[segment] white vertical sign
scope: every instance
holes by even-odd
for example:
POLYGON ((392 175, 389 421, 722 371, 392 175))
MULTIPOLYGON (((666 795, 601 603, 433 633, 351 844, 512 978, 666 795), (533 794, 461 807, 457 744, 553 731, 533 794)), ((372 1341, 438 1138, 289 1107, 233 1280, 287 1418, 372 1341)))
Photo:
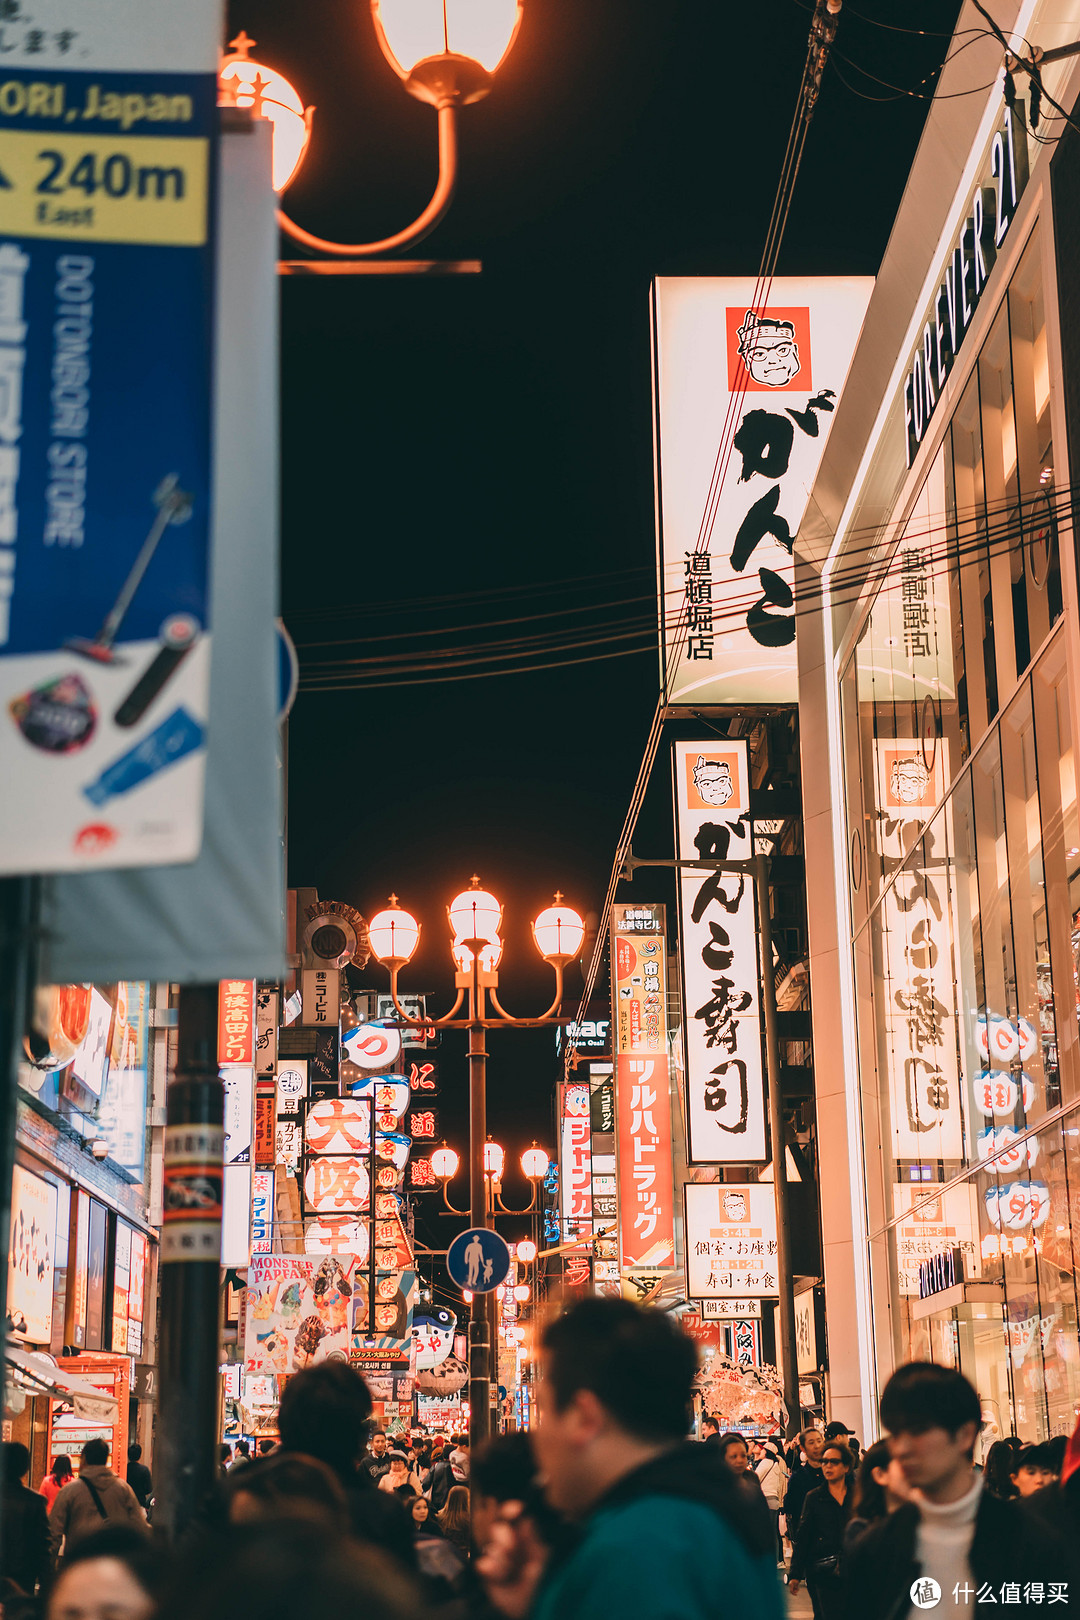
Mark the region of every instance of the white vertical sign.
MULTIPOLYGON (((687 1090, 688 1156, 691 1163, 764 1163, 766 1155, 760 997, 754 876, 750 873, 726 873, 705 867, 679 869, 681 955, 687 1090)), ((680 860, 748 860, 754 855, 749 799, 747 742, 714 740, 676 743, 673 751, 677 853, 680 860)))

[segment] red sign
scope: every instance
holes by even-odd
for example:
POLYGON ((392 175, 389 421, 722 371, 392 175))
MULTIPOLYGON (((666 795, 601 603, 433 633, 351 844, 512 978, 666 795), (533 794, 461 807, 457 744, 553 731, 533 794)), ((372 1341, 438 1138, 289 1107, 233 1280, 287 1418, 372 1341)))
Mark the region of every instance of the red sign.
POLYGON ((275 1092, 257 1092, 255 1103, 255 1165, 257 1169, 272 1169, 275 1161, 275 1092))
POLYGON ((219 986, 218 1046, 218 1064, 253 1064, 255 1044, 255 981, 223 980, 219 986))
POLYGON ((671 1266, 674 1262, 674 1173, 671 1136, 671 1103, 667 1055, 646 1057, 620 1056, 616 1057, 616 1087, 619 1201, 622 1269, 671 1266))

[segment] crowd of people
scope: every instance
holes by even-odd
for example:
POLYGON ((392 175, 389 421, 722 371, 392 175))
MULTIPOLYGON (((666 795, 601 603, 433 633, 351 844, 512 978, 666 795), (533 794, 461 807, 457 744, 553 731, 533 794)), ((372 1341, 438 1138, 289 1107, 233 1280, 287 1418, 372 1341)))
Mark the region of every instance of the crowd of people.
POLYGON ((907 1620, 923 1607, 983 1609, 1003 1591, 1029 1592, 1032 1602, 1068 1601, 1080 1536, 1080 1438, 1031 1448, 1003 1440, 974 1466, 981 1419, 979 1397, 958 1371, 926 1363, 909 1363, 890 1378, 881 1401, 882 1438, 864 1452, 842 1423, 804 1430, 789 1447, 775 1439, 758 1444, 705 1418, 701 1445, 689 1439, 696 1347, 665 1314, 620 1301, 589 1298, 551 1320, 543 1336, 538 1427, 491 1440, 472 1456, 466 1436, 390 1436, 372 1424, 372 1398, 361 1375, 342 1361, 317 1364, 287 1381, 280 1404, 278 1440, 223 1449, 218 1487, 179 1546, 153 1532, 154 1477, 133 1446, 124 1480, 110 1469, 104 1440, 87 1441, 75 1475, 70 1458, 57 1458, 38 1492, 28 1489, 29 1453, 19 1443, 5 1442, 2 1537, 3 1620, 229 1620, 250 1608, 264 1620, 321 1620, 327 1613, 366 1620, 499 1620, 697 1620, 737 1614, 777 1620, 785 1613, 784 1589, 809 1592, 816 1620, 907 1620))

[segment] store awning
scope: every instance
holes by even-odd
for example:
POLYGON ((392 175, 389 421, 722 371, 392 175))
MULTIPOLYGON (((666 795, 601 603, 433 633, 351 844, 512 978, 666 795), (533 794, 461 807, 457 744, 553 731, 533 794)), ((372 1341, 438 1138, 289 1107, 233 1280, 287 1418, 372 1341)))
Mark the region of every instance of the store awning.
POLYGON ((5 1358, 9 1371, 9 1381, 17 1389, 32 1395, 44 1394, 56 1399, 70 1401, 75 1416, 90 1422, 114 1423, 118 1415, 118 1402, 114 1396, 98 1388, 84 1377, 68 1372, 47 1353, 26 1351, 9 1343, 5 1347, 5 1358))

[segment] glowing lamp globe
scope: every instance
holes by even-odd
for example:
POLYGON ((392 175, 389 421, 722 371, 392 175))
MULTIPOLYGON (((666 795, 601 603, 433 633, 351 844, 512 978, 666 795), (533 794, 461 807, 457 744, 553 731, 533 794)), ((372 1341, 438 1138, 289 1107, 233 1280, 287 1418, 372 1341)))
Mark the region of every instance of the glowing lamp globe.
POLYGON ((450 1180, 456 1175, 459 1165, 459 1156, 451 1149, 443 1147, 436 1150, 431 1156, 431 1166, 436 1177, 442 1180, 450 1180))
POLYGON ((489 92, 493 77, 514 43, 522 16, 522 0, 371 0, 376 33, 385 56, 411 94, 436 106, 461 105, 479 100, 489 92))
POLYGON ((529 1284, 517 1284, 513 1290, 513 1296, 516 1301, 520 1303, 525 1303, 530 1298, 531 1290, 529 1284))
POLYGON ((537 1258, 537 1248, 535 1243, 530 1240, 522 1240, 516 1246, 516 1259, 524 1264, 532 1263, 537 1258))
POLYGON ((461 1291, 463 1299, 466 1304, 471 1304, 474 1296, 472 1292, 466 1289, 461 1291))
MULTIPOLYGON (((474 953, 463 939, 454 938, 451 945, 451 953, 458 970, 464 973, 471 972, 474 961, 474 953)), ((496 940, 482 947, 480 954, 480 969, 485 972, 495 972, 502 957, 502 941, 496 940)))
POLYGON ((500 1144, 488 1140, 484 1145, 484 1166, 485 1174, 490 1175, 495 1181, 501 1181, 505 1162, 505 1153, 500 1144))
POLYGON ((419 940, 420 926, 406 910, 398 906, 396 896, 391 895, 389 906, 376 914, 369 923, 369 939, 372 951, 378 960, 392 966, 407 963, 415 952, 419 940))
POLYGON ((453 938, 457 941, 498 945, 502 919, 502 905, 493 895, 479 887, 479 880, 474 877, 471 887, 457 896, 450 904, 448 912, 453 938))
POLYGON ((542 957, 551 962, 568 962, 579 954, 584 938, 584 924, 578 913, 570 907, 560 904, 561 896, 556 894, 556 904, 545 909, 533 923, 534 940, 542 957))
POLYGON ((534 1146, 522 1153, 520 1162, 522 1170, 527 1179, 534 1180, 542 1180, 546 1174, 549 1166, 549 1158, 545 1151, 534 1146))
POLYGON ((232 53, 223 58, 219 72, 219 101, 224 105, 252 108, 254 116, 267 118, 272 123, 272 187, 279 194, 289 186, 304 159, 310 139, 314 108, 305 109, 299 96, 283 74, 248 57, 256 42, 242 33, 231 43, 232 53))

